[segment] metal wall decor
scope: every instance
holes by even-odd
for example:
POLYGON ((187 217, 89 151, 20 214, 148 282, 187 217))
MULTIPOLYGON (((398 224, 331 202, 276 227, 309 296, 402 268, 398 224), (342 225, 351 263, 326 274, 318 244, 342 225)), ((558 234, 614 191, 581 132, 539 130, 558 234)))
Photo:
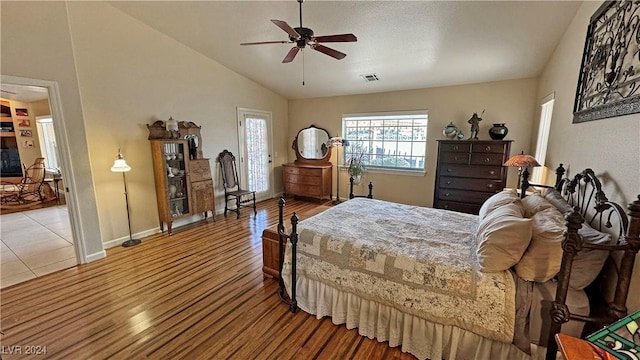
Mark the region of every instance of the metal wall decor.
POLYGON ((573 123, 583 122, 635 113, 640 113, 640 0, 623 0, 621 1, 606 1, 592 16, 588 27, 575 101, 573 123))

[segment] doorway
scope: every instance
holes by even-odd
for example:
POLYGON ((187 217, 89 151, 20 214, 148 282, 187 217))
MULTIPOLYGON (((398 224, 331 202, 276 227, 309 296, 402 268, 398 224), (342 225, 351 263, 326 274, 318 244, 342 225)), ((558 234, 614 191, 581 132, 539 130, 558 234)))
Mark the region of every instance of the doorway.
POLYGON ((246 184, 244 187, 256 192, 256 201, 262 201, 273 197, 272 155, 271 113, 264 111, 238 108, 239 160, 239 174, 242 184, 246 184))
POLYGON ((20 161, 28 166, 32 157, 45 157, 46 168, 45 188, 54 199, 17 211, 3 211, 0 217, 0 236, 1 270, 0 287, 5 287, 40 276, 77 265, 80 258, 72 220, 73 216, 68 207, 66 201, 64 164, 59 155, 56 139, 62 137, 57 132, 62 117, 56 115, 51 102, 50 87, 24 83, 4 81, 3 75, 1 99, 10 104, 11 119, 18 134, 18 145, 23 154, 20 161), (50 119, 39 123, 44 118, 50 119))

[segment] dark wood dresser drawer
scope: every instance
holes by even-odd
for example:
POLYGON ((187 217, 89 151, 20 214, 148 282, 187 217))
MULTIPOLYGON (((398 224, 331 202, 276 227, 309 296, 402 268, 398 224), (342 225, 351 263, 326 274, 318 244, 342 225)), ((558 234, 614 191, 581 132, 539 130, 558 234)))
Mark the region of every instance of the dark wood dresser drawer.
POLYGON ((445 152, 460 152, 469 153, 469 152, 471 148, 471 144, 467 142, 459 142, 455 141, 455 142, 446 143, 442 143, 440 146, 440 151, 445 152))
POLYGON ((442 153, 440 158, 441 158, 443 163, 456 164, 468 164, 469 162, 469 156, 471 156, 467 153, 448 152, 443 152, 445 153, 442 153))
POLYGON ((494 192, 498 192, 503 189, 502 185, 502 181, 498 179, 494 180, 488 179, 462 178, 458 177, 441 177, 439 185, 441 189, 457 189, 479 191, 494 192))
POLYGON ((495 193, 491 192, 487 192, 471 191, 451 189, 440 189, 438 192, 438 198, 439 200, 463 202, 475 204, 482 204, 490 197, 495 193))
POLYGON ((490 153, 472 153, 471 156, 470 164, 475 165, 493 165, 502 166, 504 162, 502 154, 490 153))
POLYGON ((331 182, 332 164, 324 164, 314 165, 293 163, 293 164, 283 164, 283 181, 285 194, 319 198, 332 198, 332 186, 331 182))
POLYGON ((495 179, 502 179, 503 168, 500 166, 487 166, 457 165, 443 164, 442 175, 444 176, 448 176, 467 177, 472 178, 495 179))
POLYGON ((482 142, 471 144, 471 153, 493 153, 504 154, 506 149, 507 144, 503 142, 497 141, 493 141, 489 142, 482 142))
POLYGON ((317 197, 323 195, 320 187, 316 186, 301 184, 291 183, 287 183, 285 187, 286 193, 293 194, 303 194, 307 196, 317 197))
POLYGON ((478 214, 481 207, 481 205, 458 202, 446 201, 439 201, 439 208, 460 212, 472 214, 478 214))

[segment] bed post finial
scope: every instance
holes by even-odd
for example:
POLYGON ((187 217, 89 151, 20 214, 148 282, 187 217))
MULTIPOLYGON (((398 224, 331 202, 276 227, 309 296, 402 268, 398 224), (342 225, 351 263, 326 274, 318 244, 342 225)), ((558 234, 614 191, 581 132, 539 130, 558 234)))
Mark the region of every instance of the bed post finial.
POLYGON ((277 227, 278 235, 278 248, 279 252, 278 267, 278 294, 281 299, 284 299, 285 291, 285 285, 283 280, 282 273, 284 262, 284 255, 285 231, 283 213, 283 209, 286 203, 284 197, 281 197, 278 202, 278 223, 277 227))
POLYGON ((557 191, 561 191, 562 183, 562 181, 566 172, 564 168, 562 163, 560 163, 560 164, 556 169, 555 174, 556 172, 556 178, 555 187, 557 191))

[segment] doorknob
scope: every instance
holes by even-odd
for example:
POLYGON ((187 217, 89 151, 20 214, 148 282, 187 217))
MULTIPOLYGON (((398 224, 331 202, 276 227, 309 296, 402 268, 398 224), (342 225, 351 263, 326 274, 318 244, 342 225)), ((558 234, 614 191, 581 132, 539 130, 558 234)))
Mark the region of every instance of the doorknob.
POLYGON ((272 163, 273 162, 271 158, 271 154, 268 154, 268 163, 272 163))

